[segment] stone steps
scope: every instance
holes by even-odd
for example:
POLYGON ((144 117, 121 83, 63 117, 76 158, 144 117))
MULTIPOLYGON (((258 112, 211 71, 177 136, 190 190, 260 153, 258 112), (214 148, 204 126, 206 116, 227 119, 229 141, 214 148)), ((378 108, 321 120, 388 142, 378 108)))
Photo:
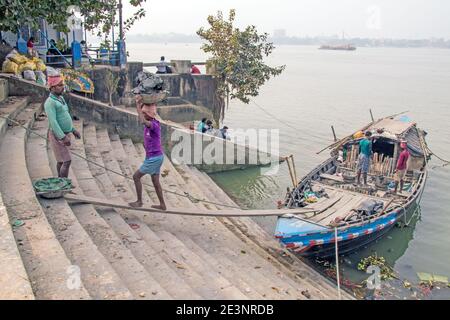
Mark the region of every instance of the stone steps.
MULTIPOLYGON (((77 217, 84 216, 85 224, 85 229, 90 228, 89 232, 91 237, 122 279, 130 291, 135 299, 170 299, 170 296, 148 272, 144 267, 127 247, 124 243, 126 238, 131 238, 135 237, 134 232, 115 210, 108 208, 94 208, 94 211, 90 215, 86 213, 77 213, 77 217), (95 229, 92 228, 94 225, 88 222, 94 215, 96 219, 95 225, 95 229)), ((94 168, 90 167, 87 161, 79 157, 73 157, 72 163, 74 176, 76 177, 78 189, 77 193, 83 194, 94 197, 105 198, 104 194, 100 190, 92 174, 99 175, 98 167, 93 173, 89 170, 94 168)), ((85 147, 83 142, 84 136, 83 123, 75 121, 74 126, 83 134, 83 139, 74 141, 73 148, 76 152, 86 158, 85 147)), ((102 182, 107 183, 107 176, 103 175, 102 182)), ((97 157, 96 161, 101 161, 97 157)))
MULTIPOLYGON (((335 288, 295 257, 284 257, 285 252, 275 240, 250 219, 236 218, 193 217, 108 208, 86 204, 68 203, 63 198, 50 200, 36 197, 32 185, 32 180, 56 175, 56 165, 54 157, 45 140, 32 134, 28 137, 23 128, 10 126, 3 120, 0 130, 0 266, 0 298, 13 299, 153 299, 324 299, 336 297, 335 288), (12 228, 10 223, 17 218, 26 222, 24 226, 12 228), (72 277, 79 271, 79 280, 72 277)), ((135 200, 134 182, 119 174, 130 177, 140 166, 145 156, 143 145, 107 132, 93 123, 73 122, 82 135, 82 140, 72 140, 71 150, 77 154, 72 156, 71 178, 77 194, 116 201, 124 204, 135 200)), ((160 178, 168 208, 180 208, 218 210, 225 205, 237 205, 206 174, 185 165, 174 166, 166 156, 160 178), (193 197, 211 202, 194 201, 193 197)), ((9 114, 28 126, 32 126, 36 133, 45 136, 48 128, 47 120, 33 121, 42 104, 36 103, 28 106, 29 98, 18 98, 0 102, 0 113, 9 114)), ((158 202, 150 177, 146 176, 143 198, 146 207, 158 202)))
MULTIPOLYGON (((140 262, 145 266, 147 270, 164 288, 174 299, 189 299, 200 298, 177 274, 172 271, 161 257, 156 252, 151 246, 147 246, 145 242, 136 234, 131 236, 134 238, 127 238, 126 244, 140 262)), ((99 132, 97 133, 94 126, 87 126, 85 130, 86 149, 88 158, 92 160, 99 156, 102 158, 95 161, 102 163, 108 168, 118 172, 121 170, 114 157, 107 132, 103 130, 103 135, 99 132)), ((102 180, 97 180, 98 183, 102 183, 105 190, 105 196, 108 193, 110 197, 114 197, 118 201, 124 203, 134 201, 135 196, 131 191, 130 187, 125 179, 116 174, 105 171, 108 181, 102 180)), ((133 225, 128 218, 133 215, 133 211, 125 212, 121 211, 121 215, 127 223, 133 225)), ((122 228, 122 234, 126 231, 122 228)))
MULTIPOLYGON (((240 240, 229 230, 224 225, 219 217, 216 221, 218 228, 228 236, 221 238, 229 245, 221 245, 214 247, 209 247, 204 245, 204 241, 195 241, 209 253, 219 255, 224 255, 241 268, 247 268, 246 272, 256 274, 261 282, 265 284, 265 287, 275 291, 279 295, 278 299, 305 299, 301 292, 312 288, 306 288, 295 283, 290 279, 286 277, 263 257, 255 252, 253 248, 246 239, 240 240)), ((187 188, 192 191, 203 187, 193 174, 190 174, 190 168, 181 164, 178 168, 186 180, 187 188)), ((204 206, 208 209, 217 210, 216 206, 209 204, 204 206)), ((200 197, 211 201, 215 201, 206 196, 200 197)))
MULTIPOLYGON (((84 287, 82 282, 75 288, 70 288, 67 284, 67 273, 72 264, 66 255, 55 235, 36 197, 27 169, 25 154, 26 132, 21 126, 15 126, 7 130, 0 149, 0 177, 0 191, 11 223, 18 219, 26 223, 15 229, 14 234, 22 260, 28 275, 34 295, 38 299, 89 299, 90 296, 84 287)), ((32 126, 36 111, 39 111, 40 104, 32 104, 15 117, 18 122, 25 122, 26 126, 32 126)))
MULTIPOLYGON (((321 276, 314 270, 287 250, 281 248, 278 242, 250 218, 227 218, 231 223, 250 239, 275 259, 270 261, 275 262, 278 266, 283 269, 287 268, 293 277, 308 282, 322 292, 327 292, 329 297, 338 298, 335 285, 321 276)), ((205 173, 193 168, 193 170, 196 174, 206 185, 210 186, 210 190, 214 194, 217 201, 229 205, 237 206, 237 204, 205 173)), ((342 294, 350 298, 344 291, 342 294)))
MULTIPOLYGON (((182 235, 187 233, 192 234, 191 238, 201 247, 203 247, 210 255, 225 256, 229 257, 237 265, 239 269, 248 269, 244 272, 255 274, 255 269, 246 268, 245 265, 254 263, 254 259, 264 265, 268 264, 258 256, 250 258, 233 255, 231 252, 235 252, 239 253, 242 251, 252 255, 251 249, 245 247, 244 243, 240 241, 215 218, 193 217, 188 218, 180 216, 178 220, 189 220, 184 223, 187 227, 181 229, 182 231, 176 229, 171 232, 177 236, 182 235), (221 235, 220 240, 213 237, 221 235), (222 249, 225 247, 229 248, 229 250, 222 249), (245 263, 241 262, 245 259, 245 263)), ((286 292, 279 288, 287 288, 291 292, 296 292, 295 288, 285 281, 263 269, 260 269, 256 276, 259 282, 265 283, 266 292, 277 291, 277 299, 285 299, 294 298, 293 294, 287 295, 286 292), (263 271, 265 275, 260 274, 263 271)), ((174 190, 180 193, 187 189, 194 196, 201 199, 208 199, 199 190, 197 185, 190 182, 195 178, 187 174, 182 186, 175 182, 182 178, 178 177, 178 172, 172 165, 170 161, 165 162, 166 168, 169 172, 167 177, 171 177, 172 180, 167 181, 168 185, 173 186, 174 190)), ((214 209, 214 206, 209 204, 205 205, 202 203, 193 204, 185 198, 178 197, 179 206, 195 206, 202 208, 214 209)), ((305 297, 298 292, 296 298, 301 299, 305 297)), ((142 145, 137 144, 136 148, 142 152, 142 145)), ((165 226, 161 228, 167 229, 171 227, 174 228, 175 223, 171 226, 165 226)), ((188 169, 183 173, 188 174, 188 169)))
MULTIPOLYGON (((0 299, 12 299, 10 300, 23 299, 35 299, 30 282, 17 246, 10 219, 8 215, 7 208, 4 203, 2 195, 0 191, 0 271, 0 299)), ((27 105, 29 99, 19 99, 21 104, 18 104, 10 97, 0 103, 0 114, 8 117, 15 118, 17 114, 27 105)), ((0 118, 0 172, 7 165, 5 161, 9 160, 2 148, 2 141, 8 126, 7 120, 0 118)), ((7 151, 9 156, 9 149, 7 151)))
MULTIPOLYGON (((41 206, 58 240, 73 264, 80 268, 81 274, 81 278, 85 287, 93 299, 132 299, 131 294, 115 271, 96 246, 92 241, 87 232, 85 231, 65 199, 51 199, 38 198, 41 206)), ((32 180, 54 176, 49 164, 46 141, 32 134, 28 138, 26 149, 26 155, 28 170, 32 180)), ((37 121, 33 128, 35 132, 43 136, 47 135, 48 121, 37 121)))
MULTIPOLYGON (((137 218, 128 220, 129 222, 141 226, 136 230, 147 243, 160 253, 161 256, 174 271, 178 272, 183 279, 201 295, 205 298, 236 299, 243 299, 246 297, 235 288, 231 288, 229 283, 218 274, 202 267, 202 262, 197 255, 168 236, 163 240, 148 227, 156 228, 160 228, 158 221, 151 217, 142 215, 142 213, 138 213, 137 218), (141 220, 147 221, 147 225, 143 224, 141 220)), ((122 159, 122 166, 126 165, 129 160, 136 160, 137 154, 132 144, 128 144, 125 140, 123 146, 126 146, 128 158, 124 161, 124 154, 125 150, 120 148, 116 143, 116 148, 114 154, 118 159, 122 159)), ((162 220, 169 220, 177 223, 178 217, 156 214, 162 220)), ((149 196, 144 193, 143 199, 145 203, 152 203, 149 196)), ((138 166, 137 161, 132 161, 134 165, 133 172, 138 166)), ((174 205, 173 200, 170 204, 174 205)), ((131 172, 131 169, 126 170, 131 172)))

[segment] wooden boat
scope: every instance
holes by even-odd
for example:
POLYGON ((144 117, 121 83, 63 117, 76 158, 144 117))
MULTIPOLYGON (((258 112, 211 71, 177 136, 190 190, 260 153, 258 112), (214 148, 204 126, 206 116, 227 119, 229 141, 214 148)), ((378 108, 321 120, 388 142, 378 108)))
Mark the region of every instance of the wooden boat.
POLYGON ((288 190, 284 204, 286 208, 297 208, 302 207, 314 212, 299 214, 288 214, 278 218, 275 236, 287 248, 296 253, 306 256, 329 257, 335 255, 335 243, 337 242, 340 254, 349 253, 383 236, 399 221, 406 219, 408 209, 418 204, 423 193, 427 176, 427 163, 431 155, 424 139, 426 134, 405 116, 391 116, 374 121, 355 133, 333 144, 325 149, 331 149, 331 157, 306 175, 292 191, 288 190), (354 180, 356 176, 359 143, 366 130, 372 132, 373 152, 368 178, 368 186, 357 186, 354 180), (404 190, 396 194, 392 191, 395 177, 394 171, 400 151, 400 140, 406 140, 410 154, 404 190), (337 230, 337 239, 334 237, 337 230))

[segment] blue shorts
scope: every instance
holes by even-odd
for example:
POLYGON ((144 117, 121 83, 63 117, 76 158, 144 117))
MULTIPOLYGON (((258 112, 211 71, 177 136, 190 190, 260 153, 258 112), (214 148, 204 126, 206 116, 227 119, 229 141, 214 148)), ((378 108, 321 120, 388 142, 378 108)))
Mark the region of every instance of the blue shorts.
POLYGON ((155 175, 160 174, 160 169, 162 165, 164 159, 164 155, 159 155, 161 156, 150 157, 152 158, 146 158, 143 163, 139 169, 139 171, 143 174, 155 175))

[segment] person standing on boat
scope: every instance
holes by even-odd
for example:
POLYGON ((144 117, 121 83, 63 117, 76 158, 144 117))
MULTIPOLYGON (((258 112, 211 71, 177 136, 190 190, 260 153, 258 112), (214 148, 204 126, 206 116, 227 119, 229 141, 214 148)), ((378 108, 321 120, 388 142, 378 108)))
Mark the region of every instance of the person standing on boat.
POLYGON ((359 150, 360 152, 358 160, 358 164, 357 169, 358 167, 357 176, 357 184, 360 185, 360 181, 361 175, 362 173, 363 177, 364 185, 367 185, 367 176, 370 166, 370 161, 372 154, 372 145, 371 138, 372 134, 369 130, 365 134, 365 138, 359 142, 359 150))
POLYGON ((404 183, 404 178, 406 174, 407 170, 407 163, 410 156, 410 154, 407 147, 407 142, 403 140, 400 144, 400 147, 402 150, 399 156, 396 167, 395 176, 395 191, 393 192, 397 193, 398 186, 400 183, 400 193, 402 192, 404 183))
POLYGON ((163 193, 159 178, 160 176, 160 171, 164 158, 164 156, 161 144, 161 131, 160 122, 156 119, 157 115, 157 108, 156 103, 146 104, 142 97, 137 95, 136 100, 138 115, 141 122, 144 126, 144 145, 146 153, 146 157, 140 168, 134 173, 133 178, 135 185, 137 197, 137 201, 128 204, 133 207, 142 207, 142 188, 143 188, 141 180, 146 174, 150 174, 160 205, 152 205, 152 208, 163 210, 166 210, 166 205, 163 197, 163 193))
POLYGON ((69 112, 69 108, 62 95, 64 91, 64 83, 62 78, 59 74, 58 76, 48 76, 48 85, 51 93, 45 102, 44 107, 48 120, 49 127, 48 134, 48 139, 57 162, 57 167, 58 177, 68 178, 71 162, 71 155, 68 148, 71 144, 71 140, 70 135, 73 134, 76 139, 80 139, 81 135, 73 126, 72 118, 69 112))

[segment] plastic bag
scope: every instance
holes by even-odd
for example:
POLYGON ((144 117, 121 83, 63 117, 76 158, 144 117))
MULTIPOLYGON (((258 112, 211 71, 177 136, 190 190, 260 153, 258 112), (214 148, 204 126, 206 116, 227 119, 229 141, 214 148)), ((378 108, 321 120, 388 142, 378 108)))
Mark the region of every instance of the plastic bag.
POLYGON ((29 60, 24 56, 22 55, 17 53, 13 54, 10 53, 7 57, 7 59, 8 59, 19 65, 22 64, 26 63, 29 60))
POLYGON ((37 83, 45 86, 47 82, 46 80, 46 76, 45 76, 44 72, 40 71, 35 71, 36 79, 36 81, 37 83))
POLYGON ((21 70, 24 71, 29 70, 33 71, 36 70, 36 64, 34 62, 30 61, 29 61, 22 65, 21 63, 21 70))
POLYGON ((7 59, 3 62, 2 69, 2 71, 6 73, 18 74, 19 66, 15 63, 7 59))
POLYGON ((46 68, 47 72, 47 76, 50 77, 60 76, 61 75, 59 71, 56 69, 52 67, 48 67, 46 68))
POLYGON ((36 62, 36 70, 39 71, 43 72, 46 71, 47 67, 42 61, 38 61, 40 62, 36 62))
POLYGON ((34 72, 35 71, 29 70, 24 70, 23 72, 23 76, 25 80, 34 81, 36 81, 36 76, 34 72))

